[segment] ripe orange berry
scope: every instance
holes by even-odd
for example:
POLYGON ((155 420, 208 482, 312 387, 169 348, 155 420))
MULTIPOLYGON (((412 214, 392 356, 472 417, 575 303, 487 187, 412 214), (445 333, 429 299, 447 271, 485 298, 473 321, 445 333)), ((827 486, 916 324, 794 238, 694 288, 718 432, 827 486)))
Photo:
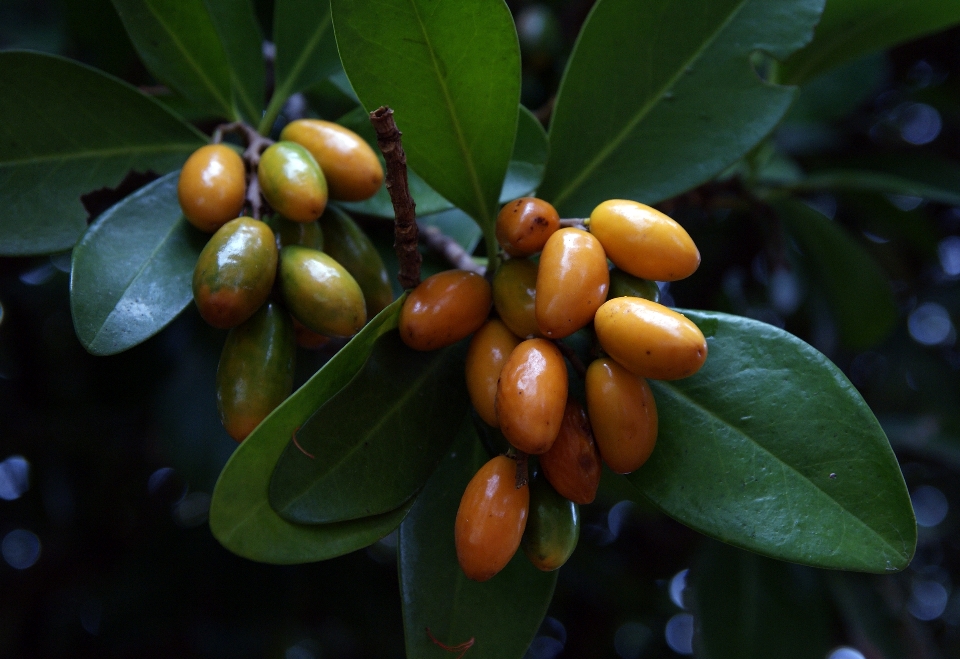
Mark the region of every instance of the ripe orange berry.
POLYGON ((508 441, 519 450, 532 454, 542 454, 550 449, 560 430, 568 389, 566 364, 558 348, 548 340, 536 338, 521 342, 513 351, 501 371, 496 397, 496 409, 501 431, 508 441))
POLYGON ((516 462, 505 456, 498 456, 487 462, 474 476, 468 484, 461 500, 455 523, 455 542, 458 560, 466 576, 474 581, 486 581, 499 572, 512 558, 519 546, 526 524, 529 507, 529 486, 516 487, 516 462))
POLYGON ((658 429, 658 417, 654 398, 649 386, 645 380, 629 372, 614 360, 609 358, 601 358, 592 362, 588 368, 585 383, 588 413, 592 422, 594 436, 602 458, 614 472, 623 474, 632 472, 646 462, 655 447, 658 429))
POLYGON ((246 188, 245 166, 240 156, 228 146, 221 144, 211 144, 199 148, 188 158, 181 171, 177 188, 179 202, 184 215, 191 224, 203 232, 212 233, 228 221, 238 217, 244 203, 246 188))
POLYGON ((536 263, 525 259, 516 258, 503 261, 494 276, 492 286, 494 307, 504 324, 516 335, 522 338, 540 335, 535 313, 535 298, 538 267, 536 263))
POLYGON ((405 344, 414 349, 423 351, 434 350, 451 345, 470 335, 482 326, 488 316, 492 299, 490 284, 478 274, 462 270, 448 270, 434 275, 424 280, 409 294, 402 307, 399 322, 400 335, 405 344))
POLYGON ((318 219, 326 207, 328 196, 327 184, 322 171, 310 153, 303 147, 293 142, 281 141, 273 144, 262 153, 258 168, 258 180, 264 197, 273 209, 288 219, 297 222, 311 222, 318 219))
POLYGON ((540 456, 540 465, 546 478, 557 492, 577 504, 588 504, 594 500, 599 484, 601 473, 601 457, 595 442, 589 418, 581 404, 575 399, 571 397, 567 399, 560 431, 550 450, 540 456))
POLYGON ((594 325, 599 342, 604 351, 633 373, 642 377, 661 380, 673 380, 687 377, 694 374, 701 368, 707 357, 707 343, 700 329, 685 316, 657 303, 640 298, 620 297, 609 300, 596 313, 594 325))
POLYGON ((504 364, 520 341, 500 320, 491 319, 475 332, 467 352, 465 369, 468 392, 473 406, 484 422, 493 427, 499 427, 495 405, 495 401, 498 381, 504 364))
POLYGON ((524 197, 510 202, 503 207, 497 216, 495 228, 497 241, 507 254, 516 257, 526 257, 542 250, 549 237, 559 229, 559 215, 551 203, 532 197, 524 197))
POLYGON ((336 123, 315 119, 301 119, 290 123, 281 131, 280 139, 298 143, 308 150, 322 169, 328 185, 330 198, 347 201, 360 201, 373 196, 383 183, 384 177, 383 167, 373 149, 358 134, 336 123))
POLYGON ((609 273, 604 249, 596 238, 588 232, 574 228, 566 228, 558 231, 551 236, 544 248, 540 258, 536 289, 535 309, 538 325, 543 335, 549 338, 556 339, 570 335, 589 323, 597 310, 606 299, 609 287, 609 273))
POLYGON ((627 200, 608 200, 597 206, 591 214, 589 227, 591 233, 599 239, 611 261, 619 268, 635 276, 650 280, 671 281, 682 279, 692 274, 699 267, 700 255, 695 244, 683 227, 668 216, 646 205, 627 200))

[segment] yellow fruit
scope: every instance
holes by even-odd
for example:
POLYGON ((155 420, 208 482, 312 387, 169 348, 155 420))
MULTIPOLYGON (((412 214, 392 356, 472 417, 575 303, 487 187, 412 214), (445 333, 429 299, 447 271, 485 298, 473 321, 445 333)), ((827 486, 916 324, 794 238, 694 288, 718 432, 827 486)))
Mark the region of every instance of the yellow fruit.
POLYGON ((566 365, 558 348, 548 340, 535 338, 521 342, 513 351, 501 370, 496 397, 496 409, 501 431, 508 441, 519 450, 532 454, 542 454, 549 450, 559 433, 567 397, 568 384, 566 365))
POLYGON ((563 338, 582 328, 592 320, 596 311, 606 299, 609 287, 609 273, 605 253, 599 241, 590 233, 574 228, 565 228, 554 233, 547 242, 540 257, 536 288, 535 311, 539 329, 544 336, 553 339, 563 338))
POLYGON ((592 422, 593 432, 600 454, 611 470, 617 473, 630 473, 638 468, 648 459, 654 448, 658 430, 658 417, 654 398, 649 386, 645 380, 629 372, 610 357, 593 361, 588 368, 585 383, 588 413, 592 422))
POLYGON ((404 302, 399 319, 399 333, 405 344, 414 349, 424 351, 434 350, 451 345, 467 337, 481 327, 489 314, 492 298, 490 284, 477 273, 461 270, 448 270, 434 275, 421 282, 408 296, 404 302))
POLYGON ((495 402, 498 381, 504 364, 520 341, 500 320, 493 319, 488 321, 474 334, 467 352, 465 368, 467 387, 473 406, 484 422, 493 427, 499 427, 496 413, 495 402))
POLYGON ((516 257, 526 257, 541 251, 549 237, 559 229, 559 215, 551 203, 532 197, 523 197, 510 202, 501 209, 496 220, 495 230, 497 241, 507 254, 516 257))
POLYGON ((326 336, 339 337, 349 337, 361 329, 366 322, 365 303, 361 289, 354 279, 343 267, 327 254, 316 250, 296 245, 290 245, 281 249, 279 275, 280 289, 287 307, 292 315, 310 330, 326 336))
POLYGON ((273 209, 289 220, 297 222, 311 222, 318 219, 325 209, 328 196, 327 185, 322 171, 308 151, 297 143, 282 141, 273 144, 262 153, 258 169, 258 180, 264 197, 273 209))
POLYGON ((178 199, 184 215, 193 226, 206 233, 213 233, 222 225, 238 216, 244 204, 246 188, 245 166, 241 158, 234 150, 222 144, 211 144, 200 148, 188 158, 181 171, 178 183, 178 199))

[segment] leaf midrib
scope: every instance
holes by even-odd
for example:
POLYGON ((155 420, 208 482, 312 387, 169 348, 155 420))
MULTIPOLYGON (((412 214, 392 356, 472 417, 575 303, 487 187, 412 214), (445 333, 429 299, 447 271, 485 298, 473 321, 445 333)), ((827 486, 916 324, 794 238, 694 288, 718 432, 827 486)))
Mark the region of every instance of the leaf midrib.
MULTIPOLYGON (((364 437, 370 437, 378 432, 392 415, 411 398, 417 394, 419 386, 445 363, 446 355, 440 354, 422 374, 410 383, 394 404, 384 409, 380 419, 364 433, 364 437)), ((316 487, 317 482, 327 479, 334 473, 363 446, 366 442, 357 442, 335 462, 327 464, 327 469, 319 472, 315 478, 311 479, 306 487, 293 490, 295 494, 287 497, 288 503, 283 508, 289 510, 294 503, 298 502, 316 487)), ((345 390, 341 389, 334 396, 338 395, 345 390)))
POLYGON ((873 536, 880 540, 883 545, 893 551, 895 555, 902 557, 905 556, 904 552, 896 548, 883 536, 860 517, 846 508, 830 494, 800 472, 794 467, 782 459, 771 450, 754 439, 739 428, 719 416, 674 386, 665 382, 660 382, 661 387, 670 392, 674 397, 682 400, 711 419, 728 428, 771 457, 784 468, 797 475, 801 480, 810 484, 813 488, 850 517, 855 520, 873 536))
POLYGON ((554 206, 561 206, 564 200, 585 182, 600 165, 615 152, 637 126, 662 100, 664 96, 676 83, 682 76, 685 70, 690 67, 730 24, 750 0, 741 0, 734 9, 709 37, 676 70, 674 74, 640 108, 620 132, 600 150, 572 180, 554 196, 552 202, 554 206))
POLYGON ((443 94, 445 102, 444 107, 448 113, 456 134, 457 144, 462 154, 471 186, 477 201, 477 208, 483 217, 477 218, 483 226, 487 226, 490 221, 489 213, 471 154, 465 140, 461 126, 446 84, 440 72, 435 51, 419 12, 415 0, 408 0, 415 15, 426 45, 437 81, 443 94))

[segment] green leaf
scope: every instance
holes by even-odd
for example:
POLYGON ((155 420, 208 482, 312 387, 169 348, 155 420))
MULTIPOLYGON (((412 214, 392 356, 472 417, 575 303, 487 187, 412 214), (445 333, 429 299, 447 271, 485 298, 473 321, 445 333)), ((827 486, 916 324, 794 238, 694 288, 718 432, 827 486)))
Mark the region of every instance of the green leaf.
POLYGON ((472 254, 482 238, 482 233, 478 225, 460 209, 452 208, 448 210, 418 218, 418 223, 421 227, 430 226, 436 227, 443 233, 457 242, 468 254, 472 254))
POLYGON ((498 200, 502 204, 531 193, 539 186, 542 181, 549 148, 546 133, 539 121, 524 106, 520 106, 516 139, 506 175, 498 200))
POLYGON ((713 177, 746 153, 772 130, 795 98, 796 90, 764 83, 751 68, 751 55, 759 50, 781 59, 810 40, 824 0, 701 0, 681 3, 670 0, 602 0, 595 5, 580 34, 559 90, 550 128, 551 153, 539 195, 553 202, 563 216, 587 216, 599 202, 611 198, 628 198, 653 203, 682 192, 713 177))
POLYGON ((782 80, 793 84, 799 83, 848 60, 944 29, 960 22, 960 5, 954 0, 829 0, 812 42, 785 61, 781 69, 782 80))
POLYGON ((379 338, 362 370, 303 424, 297 434, 297 445, 291 442, 277 463, 270 486, 270 502, 275 511, 291 522, 310 524, 338 522, 382 513, 396 508, 420 490, 446 450, 469 405, 463 371, 466 341, 438 351, 420 352, 404 346, 398 333, 390 332, 379 338))
POLYGON ((226 56, 235 103, 246 121, 256 124, 261 118, 265 102, 265 66, 262 47, 263 38, 254 12, 251 0, 202 0, 212 20, 226 56))
POLYGON ((403 146, 412 167, 437 191, 484 226, 493 226, 500 193, 516 132, 520 85, 520 54, 511 12, 502 1, 479 0, 439 3, 428 0, 332 0, 335 33, 344 68, 364 107, 369 111, 385 105, 392 107, 403 138, 403 146))
POLYGON ((490 457, 482 447, 470 418, 466 416, 452 448, 427 483, 400 529, 399 538, 399 572, 407 655, 408 659, 443 658, 452 656, 433 642, 426 632, 427 627, 437 640, 451 647, 475 639, 466 657, 507 659, 523 657, 545 614, 551 599, 558 573, 538 571, 520 550, 500 573, 488 581, 479 583, 467 579, 458 564, 454 542, 454 523, 460 500, 469 480, 490 457))
POLYGON ((692 593, 692 610, 697 621, 694 640, 697 657, 703 659, 806 659, 826 656, 832 642, 826 595, 819 573, 811 569, 772 560, 719 543, 711 542, 706 544, 691 571, 687 593, 692 593))
POLYGON ((378 338, 396 327, 400 309, 404 298, 400 298, 375 317, 343 348, 338 352, 307 382, 273 412, 242 442, 223 469, 213 493, 210 511, 210 524, 213 534, 222 545, 235 554, 257 561, 276 564, 292 564, 324 560, 367 546, 388 534, 399 525, 412 504, 412 500, 396 510, 380 515, 343 523, 308 526, 289 523, 274 512, 268 501, 269 482, 275 466, 294 433, 321 406, 349 382, 363 365, 378 338))
POLYGON ((214 116, 235 119, 239 119, 232 97, 230 64, 212 18, 204 4, 205 0, 112 0, 129 36, 147 69, 159 80, 214 116))
POLYGON ((176 192, 180 171, 175 171, 145 186, 107 210, 90 228, 73 250, 70 289, 71 309, 78 338, 87 350, 96 355, 116 354, 145 341, 168 325, 192 300, 192 277, 197 259, 208 237, 193 228, 183 217, 176 192))
POLYGON ((341 68, 332 26, 329 0, 277 0, 274 10, 274 43, 276 47, 275 69, 276 85, 269 107, 260 124, 261 133, 268 132, 283 105, 290 96, 324 80, 341 68))
POLYGON ((35 53, 9 51, 0 53, 0 173, 0 202, 5 210, 0 219, 0 255, 27 255, 69 250, 85 231, 87 214, 80 201, 80 195, 105 186, 117 186, 130 169, 153 170, 162 173, 178 168, 192 151, 206 143, 204 137, 161 106, 126 83, 66 59, 35 53))
POLYGON ((889 280, 869 253, 841 227, 817 211, 796 200, 784 199, 774 203, 789 235, 793 237, 801 251, 802 262, 826 297, 844 343, 854 348, 863 349, 874 346, 885 338, 895 326, 897 319, 897 310, 889 280))
POLYGON ((879 424, 855 388, 833 363, 806 343, 775 327, 742 317, 699 311, 682 311, 697 324, 717 323, 708 341, 709 355, 702 370, 692 377, 670 382, 651 382, 659 413, 659 441, 649 461, 627 479, 669 516, 705 534, 735 546, 775 558, 820 567, 875 572, 904 569, 913 555, 917 536, 912 506, 895 457, 879 424))
POLYGON ((929 200, 950 205, 960 205, 960 165, 953 161, 929 155, 914 157, 900 154, 893 158, 885 157, 858 160, 834 162, 832 167, 813 171, 806 177, 788 187, 795 191, 818 191, 827 190, 836 191, 875 192, 922 197, 929 200))

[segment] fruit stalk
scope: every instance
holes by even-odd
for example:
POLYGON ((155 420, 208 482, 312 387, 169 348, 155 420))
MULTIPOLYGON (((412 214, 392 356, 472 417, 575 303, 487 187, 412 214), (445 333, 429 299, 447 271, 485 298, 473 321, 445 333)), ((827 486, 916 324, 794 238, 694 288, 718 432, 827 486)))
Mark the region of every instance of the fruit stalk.
POLYGON ((263 217, 265 204, 261 195, 257 172, 261 153, 275 142, 271 139, 261 135, 252 127, 243 122, 238 121, 233 123, 223 124, 217 127, 212 136, 212 143, 216 144, 222 142, 223 135, 230 132, 242 135, 247 145, 243 155, 247 173, 246 204, 250 216, 258 220, 263 217))
POLYGON ((386 162, 386 184, 395 213, 395 248, 399 262, 398 280, 405 289, 412 289, 420 283, 421 256, 418 250, 418 228, 416 223, 415 203, 410 193, 407 175, 406 157, 402 145, 400 132, 393 117, 393 111, 388 106, 383 106, 370 113, 370 120, 377 134, 377 142, 386 162))

